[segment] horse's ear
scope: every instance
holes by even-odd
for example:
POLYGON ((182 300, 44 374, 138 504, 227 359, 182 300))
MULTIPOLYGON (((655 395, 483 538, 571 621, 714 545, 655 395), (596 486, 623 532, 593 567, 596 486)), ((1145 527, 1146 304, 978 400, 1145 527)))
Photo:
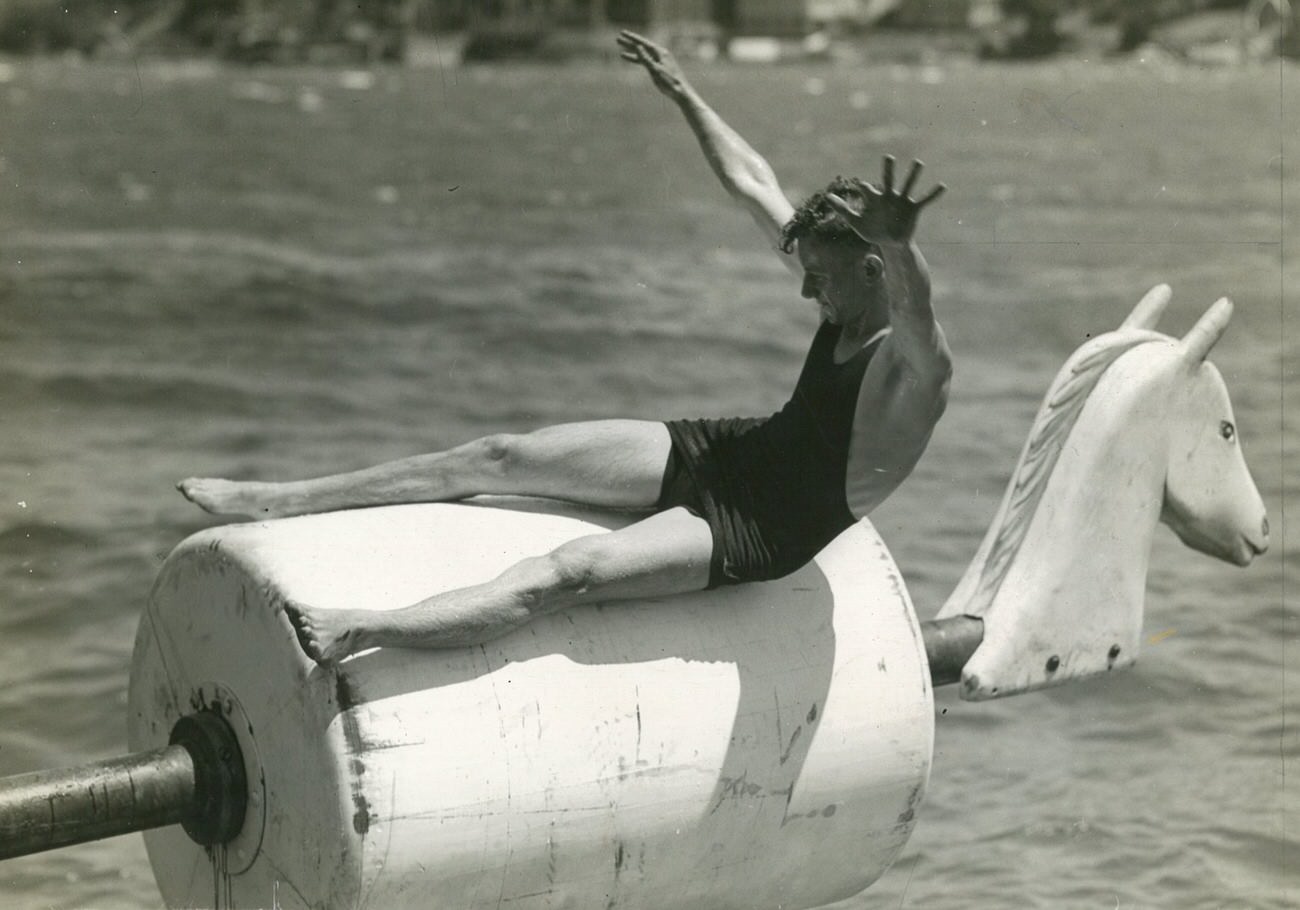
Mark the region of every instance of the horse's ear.
POLYGON ((1127 328, 1153 330, 1158 322, 1171 298, 1172 291, 1168 284, 1159 284, 1148 291, 1121 325, 1121 328, 1127 328))
POLYGON ((1212 305, 1182 340, 1184 356, 1189 363, 1196 364, 1203 361, 1225 330, 1233 312, 1233 303, 1227 298, 1221 298, 1212 305))

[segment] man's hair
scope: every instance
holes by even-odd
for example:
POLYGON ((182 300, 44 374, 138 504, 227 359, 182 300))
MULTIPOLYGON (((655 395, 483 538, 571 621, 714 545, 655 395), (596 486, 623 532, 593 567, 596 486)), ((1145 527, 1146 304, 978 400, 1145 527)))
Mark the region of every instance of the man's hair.
POLYGON ((861 211, 865 204, 867 184, 860 179, 837 176, 825 189, 810 196, 799 205, 791 219, 781 228, 780 241, 781 251, 791 253, 799 240, 808 237, 837 241, 860 241, 859 237, 849 226, 827 199, 827 195, 832 193, 844 200, 856 211, 861 211))

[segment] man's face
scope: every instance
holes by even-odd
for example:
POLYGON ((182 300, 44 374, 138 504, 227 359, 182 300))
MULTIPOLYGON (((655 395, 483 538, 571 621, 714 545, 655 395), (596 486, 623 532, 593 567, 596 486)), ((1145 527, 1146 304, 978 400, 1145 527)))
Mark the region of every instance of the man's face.
POLYGON ((841 325, 857 322, 872 308, 880 296, 878 283, 866 273, 863 263, 864 257, 869 251, 865 244, 831 241, 809 236, 798 242, 798 255, 804 270, 804 278, 801 293, 804 298, 816 301, 824 320, 841 325))

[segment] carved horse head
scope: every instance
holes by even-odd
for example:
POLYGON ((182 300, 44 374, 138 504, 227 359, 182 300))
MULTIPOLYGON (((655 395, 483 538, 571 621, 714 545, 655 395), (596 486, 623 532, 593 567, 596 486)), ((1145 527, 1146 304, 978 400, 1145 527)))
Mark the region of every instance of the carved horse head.
POLYGON ((1180 413, 1171 425, 1168 460, 1161 517, 1189 548, 1244 566, 1268 548, 1269 527, 1264 505, 1252 480, 1239 443, 1235 417, 1222 376, 1205 357, 1226 328, 1233 306, 1226 298, 1218 301, 1179 343, 1182 383, 1170 398, 1180 413))
POLYGON ((1171 293, 1163 284, 1147 294, 1120 328, 1086 343, 1069 359, 1052 384, 1037 417, 1001 507, 974 560, 939 616, 970 615, 985 619, 984 641, 963 670, 963 696, 978 699, 1010 694, 1106 671, 1136 658, 1151 539, 1161 519, 1190 547, 1243 566, 1268 547, 1268 524, 1263 503, 1246 467, 1228 394, 1218 370, 1205 358, 1228 324, 1233 305, 1226 299, 1216 302, 1181 340, 1153 331, 1171 293))

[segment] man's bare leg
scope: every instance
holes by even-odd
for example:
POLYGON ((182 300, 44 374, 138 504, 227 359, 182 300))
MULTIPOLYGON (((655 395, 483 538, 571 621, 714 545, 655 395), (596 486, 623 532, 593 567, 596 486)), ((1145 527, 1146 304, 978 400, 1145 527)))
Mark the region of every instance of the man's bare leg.
POLYGON ((700 590, 707 586, 713 542, 707 522, 683 508, 671 508, 620 530, 576 539, 543 556, 522 560, 488 583, 438 594, 407 608, 388 611, 322 610, 294 604, 285 607, 305 652, 320 663, 328 663, 371 647, 437 648, 469 646, 498 637, 538 616, 577 605, 641 597, 663 596, 700 590))
POLYGON ((262 518, 272 518, 376 505, 454 500, 482 494, 546 496, 608 507, 648 508, 657 501, 671 443, 664 424, 640 420, 603 420, 557 425, 526 434, 501 434, 485 437, 443 452, 414 456, 355 471, 306 480, 280 483, 233 481, 209 478, 190 478, 177 485, 182 494, 208 512, 262 518))

